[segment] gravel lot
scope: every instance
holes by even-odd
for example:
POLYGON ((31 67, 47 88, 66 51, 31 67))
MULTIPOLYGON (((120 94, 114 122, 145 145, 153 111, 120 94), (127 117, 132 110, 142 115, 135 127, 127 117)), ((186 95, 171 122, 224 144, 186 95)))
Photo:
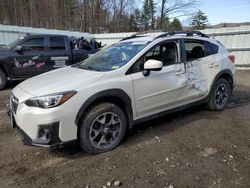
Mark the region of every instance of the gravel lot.
POLYGON ((134 127, 129 133, 122 145, 114 150, 103 154, 95 155, 89 155, 82 151, 76 146, 60 149, 52 150, 44 148, 30 147, 22 145, 15 131, 11 128, 9 119, 6 114, 6 106, 11 88, 0 92, 0 187, 33 187, 103 187, 108 186, 115 187, 114 182, 120 186, 125 188, 134 187, 154 187, 158 188, 169 187, 250 187, 250 71, 237 71, 237 85, 228 109, 221 112, 208 111, 202 107, 198 107, 190 109, 141 124, 134 127))

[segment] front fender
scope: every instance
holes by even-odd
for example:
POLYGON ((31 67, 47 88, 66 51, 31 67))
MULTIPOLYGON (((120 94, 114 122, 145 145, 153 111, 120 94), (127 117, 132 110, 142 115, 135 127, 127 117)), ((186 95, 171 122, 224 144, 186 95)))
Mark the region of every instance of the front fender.
POLYGON ((101 102, 111 102, 117 104, 121 102, 122 102, 122 110, 125 110, 126 115, 129 123, 129 127, 131 128, 133 124, 133 119, 132 115, 133 113, 131 104, 131 100, 130 98, 123 90, 119 89, 109 89, 97 93, 88 98, 82 105, 75 119, 75 122, 77 126, 79 125, 82 118, 86 112, 89 108, 90 107, 96 103, 101 102))

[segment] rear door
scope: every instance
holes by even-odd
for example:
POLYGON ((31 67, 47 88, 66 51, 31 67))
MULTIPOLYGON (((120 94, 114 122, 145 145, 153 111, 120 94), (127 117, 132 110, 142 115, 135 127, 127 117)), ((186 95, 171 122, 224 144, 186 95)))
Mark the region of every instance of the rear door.
POLYGON ((187 74, 189 86, 192 91, 189 95, 197 95, 201 96, 206 95, 209 91, 211 83, 211 78, 213 78, 216 76, 220 69, 220 65, 216 55, 218 51, 218 46, 207 41, 198 40, 192 39, 186 39, 184 40, 186 53, 187 69, 187 74))
POLYGON ((133 81, 134 93, 134 97, 136 108, 137 118, 139 118, 160 112, 180 105, 186 97, 185 92, 188 88, 187 79, 185 72, 184 62, 180 59, 180 44, 178 40, 174 41, 170 41, 161 43, 152 48, 141 57, 130 69, 128 73, 131 75, 133 81), (144 77, 142 73, 144 64, 148 59, 153 59, 158 60, 163 62, 163 67, 161 71, 151 71, 150 76, 144 77))
POLYGON ((70 65, 71 63, 71 49, 69 45, 68 44, 69 42, 67 38, 63 36, 49 36, 48 39, 48 50, 46 53, 46 60, 48 63, 48 70, 52 70, 58 68, 64 67, 70 65))
POLYGON ((22 46, 22 50, 18 52, 13 52, 13 56, 11 57, 11 61, 14 62, 15 66, 14 65, 13 71, 16 77, 26 78, 37 75, 44 72, 45 62, 45 38, 40 36, 31 36, 33 37, 29 37, 25 40, 20 43, 20 46, 22 46))

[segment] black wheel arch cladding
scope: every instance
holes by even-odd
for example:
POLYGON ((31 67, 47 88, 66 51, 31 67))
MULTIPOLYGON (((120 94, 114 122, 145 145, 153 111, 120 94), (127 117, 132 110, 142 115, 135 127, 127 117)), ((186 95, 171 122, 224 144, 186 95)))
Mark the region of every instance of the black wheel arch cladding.
MULTIPOLYGON (((221 78, 223 78, 227 80, 228 81, 231 88, 231 93, 233 90, 233 89, 235 82, 234 84, 234 79, 233 79, 234 77, 232 71, 228 69, 224 69, 226 70, 223 70, 216 75, 213 82, 214 83, 220 79, 221 78), (229 78, 230 80, 227 79, 229 78)), ((213 84, 210 86, 213 87, 213 84)), ((211 92, 211 89, 210 90, 211 92)))
POLYGON ((132 107, 131 100, 127 93, 120 89, 109 89, 97 93, 88 98, 82 105, 76 116, 75 121, 75 123, 78 127, 80 123, 86 112, 95 105, 104 102, 109 102, 115 104, 121 108, 124 112, 128 123, 128 126, 130 129, 133 125, 133 112, 132 107))

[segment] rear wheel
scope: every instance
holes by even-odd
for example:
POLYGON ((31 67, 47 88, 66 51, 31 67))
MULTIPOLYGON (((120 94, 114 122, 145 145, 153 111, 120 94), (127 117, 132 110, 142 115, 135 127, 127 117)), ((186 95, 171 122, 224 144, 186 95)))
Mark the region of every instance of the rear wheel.
POLYGON ((127 123, 125 115, 123 111, 119 107, 114 104, 110 103, 104 103, 97 105, 90 110, 82 121, 80 126, 79 137, 80 145, 83 149, 89 153, 95 154, 105 152, 111 150, 119 145, 123 139, 125 135, 127 128, 127 123))
POLYGON ((209 109, 218 111, 222 110, 226 108, 229 101, 229 100, 231 93, 231 89, 230 85, 228 81, 222 78, 215 82, 213 86, 210 94, 210 98, 208 103, 208 107, 209 109))
POLYGON ((5 72, 0 69, 0 90, 5 88, 7 84, 7 78, 5 73, 3 73, 5 72))

